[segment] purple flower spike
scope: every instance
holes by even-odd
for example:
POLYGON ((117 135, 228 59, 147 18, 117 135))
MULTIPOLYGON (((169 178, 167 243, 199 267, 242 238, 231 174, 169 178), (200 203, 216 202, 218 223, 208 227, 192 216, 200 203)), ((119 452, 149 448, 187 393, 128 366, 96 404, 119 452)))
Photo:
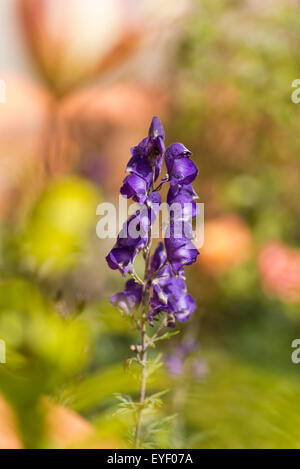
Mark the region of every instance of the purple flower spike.
POLYGON ((142 297, 142 285, 139 284, 132 279, 126 282, 124 290, 121 292, 117 293, 110 298, 111 303, 118 309, 128 315, 136 308, 138 307, 141 301, 142 297))
POLYGON ((131 158, 126 168, 127 174, 121 188, 121 194, 143 205, 138 211, 125 222, 119 234, 115 245, 106 258, 108 264, 111 269, 119 269, 123 276, 130 273, 137 280, 133 265, 136 256, 143 251, 146 262, 143 282, 136 283, 133 279, 126 283, 124 291, 112 296, 111 302, 128 315, 140 303, 143 289, 149 293, 149 307, 148 317, 151 326, 159 313, 165 313, 166 326, 173 327, 176 320, 183 322, 187 320, 196 308, 195 300, 186 291, 184 267, 195 262, 199 253, 192 241, 193 237, 192 220, 197 214, 196 194, 191 184, 199 173, 195 163, 190 159, 191 153, 182 143, 175 143, 169 146, 165 154, 165 158, 168 174, 154 190, 153 184, 161 172, 163 155, 165 151, 164 140, 164 130, 158 117, 153 117, 148 134, 140 143, 131 149, 131 158), (161 202, 161 197, 158 192, 165 181, 170 183, 167 201, 169 206, 170 220, 169 228, 166 232, 164 243, 159 243, 149 263, 149 252, 151 244, 151 227, 158 216, 161 202))

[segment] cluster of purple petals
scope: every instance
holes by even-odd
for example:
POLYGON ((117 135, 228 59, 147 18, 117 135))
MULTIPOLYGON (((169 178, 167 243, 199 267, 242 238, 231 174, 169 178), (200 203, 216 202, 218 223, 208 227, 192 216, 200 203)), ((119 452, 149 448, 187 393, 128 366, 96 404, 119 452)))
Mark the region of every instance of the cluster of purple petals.
POLYGON ((164 131, 161 123, 158 117, 154 117, 149 129, 148 136, 142 140, 139 144, 131 149, 132 156, 127 166, 126 170, 129 174, 124 180, 120 191, 123 196, 127 198, 131 198, 138 203, 143 203, 146 201, 149 190, 153 181, 157 179, 161 171, 163 156, 165 150, 164 141, 164 131))
POLYGON ((118 309, 128 315, 132 313, 138 304, 140 304, 142 297, 142 285, 138 283, 133 279, 131 279, 126 282, 124 290, 121 292, 117 293, 111 297, 111 303, 118 309))
MULTIPOLYGON (((196 216, 197 208, 195 200, 197 196, 191 184, 197 176, 198 171, 196 166, 190 158, 191 152, 178 142, 169 146, 165 153, 165 158, 170 186, 167 198, 169 206, 175 204, 182 209, 179 213, 170 214, 170 224, 164 244, 160 242, 152 256, 144 287, 133 279, 127 282, 123 291, 112 296, 111 301, 117 308, 128 314, 138 307, 142 298, 143 288, 148 288, 150 297, 149 322, 152 326, 154 320, 159 313, 166 313, 169 327, 175 325, 175 320, 182 322, 187 320, 196 308, 195 300, 187 292, 184 274, 184 266, 195 262, 198 252, 192 241, 192 218, 196 216), (177 236, 178 229, 181 234, 177 236)), ((158 177, 161 170, 164 151, 164 130, 158 118, 154 116, 149 131, 148 136, 130 150, 132 155, 127 167, 128 174, 125 179, 121 188, 121 194, 138 202, 145 204, 145 209, 138 210, 123 226, 115 245, 106 258, 108 264, 111 269, 118 269, 123 276, 134 273, 133 267, 134 259, 139 252, 148 246, 150 229, 153 222, 158 215, 161 198, 157 191, 151 192, 154 182, 158 177)))
POLYGON ((149 239, 149 230, 158 215, 161 197, 157 192, 153 192, 148 198, 145 205, 127 220, 124 224, 119 234, 115 245, 107 256, 106 260, 110 268, 114 270, 118 269, 124 277, 128 273, 133 273, 133 263, 136 256, 139 252, 147 246, 149 239))
POLYGON ((187 292, 184 276, 183 268, 180 268, 176 276, 175 276, 169 263, 167 260, 167 256, 162 243, 159 244, 151 260, 150 270, 151 286, 149 321, 151 326, 156 315, 162 312, 167 313, 169 326, 175 326, 175 319, 181 322, 186 321, 194 311, 196 307, 194 299, 187 292))
POLYGON ((192 218, 196 216, 197 207, 195 200, 197 196, 191 184, 197 176, 198 170, 194 162, 190 159, 191 153, 185 146, 180 143, 174 143, 167 148, 165 158, 169 176, 170 186, 167 198, 169 206, 176 204, 182 207, 181 218, 170 212, 170 225, 168 230, 168 234, 165 239, 165 246, 169 262, 174 273, 177 274, 184 265, 189 265, 195 262, 199 253, 192 241, 192 218))

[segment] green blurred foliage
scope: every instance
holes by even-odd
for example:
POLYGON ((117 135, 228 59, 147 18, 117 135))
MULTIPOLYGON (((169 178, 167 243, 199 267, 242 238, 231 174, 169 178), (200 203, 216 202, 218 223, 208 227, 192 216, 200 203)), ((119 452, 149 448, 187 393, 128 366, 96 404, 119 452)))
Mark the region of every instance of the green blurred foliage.
POLYGON ((217 211, 232 210, 245 216, 258 234, 260 241, 272 237, 284 238, 299 243, 299 186, 296 175, 299 170, 300 141, 299 134, 299 107, 291 102, 292 81, 299 76, 300 54, 298 45, 299 7, 298 3, 279 1, 258 7, 257 2, 243 1, 204 0, 198 2, 191 21, 189 22, 179 55, 181 69, 177 79, 178 83, 177 118, 174 123, 174 137, 187 140, 200 164, 202 195, 210 198, 206 208, 213 214, 217 211))
POLYGON ((41 269, 43 273, 56 273, 69 269, 76 263, 77 255, 84 247, 90 231, 94 226, 95 214, 97 204, 101 202, 100 197, 95 188, 86 181, 74 177, 59 181, 50 186, 41 197, 28 220, 24 234, 19 243, 26 261, 31 268, 41 269))

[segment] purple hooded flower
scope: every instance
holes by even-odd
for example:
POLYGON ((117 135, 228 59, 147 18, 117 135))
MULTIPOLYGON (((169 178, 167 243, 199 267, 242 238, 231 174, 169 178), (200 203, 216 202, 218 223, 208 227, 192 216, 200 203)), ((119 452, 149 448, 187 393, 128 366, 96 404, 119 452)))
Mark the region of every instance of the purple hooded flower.
POLYGON ((173 143, 167 148, 165 156, 165 159, 168 172, 171 172, 173 165, 174 161, 178 159, 190 157, 192 154, 183 144, 179 143, 173 143))
POLYGON ((164 296, 159 296, 154 290, 154 293, 150 300, 149 322, 153 326, 153 320, 156 315, 163 312, 173 316, 180 322, 185 322, 197 308, 194 299, 186 291, 186 286, 180 285, 178 281, 183 282, 183 280, 174 278, 166 283, 164 287, 161 291, 164 296))
MULTIPOLYGON (((149 273, 151 277, 154 276, 153 285, 164 284, 166 278, 172 277, 173 273, 170 265, 167 261, 167 256, 162 242, 160 242, 157 247, 151 259, 149 273)), ((184 270, 183 268, 178 272, 178 276, 184 280, 184 270)))
POLYGON ((117 243, 115 246, 106 257, 107 265, 113 270, 119 269, 119 270, 123 276, 132 271, 132 266, 135 255, 135 251, 134 248, 128 248, 120 246, 119 247, 117 243))
POLYGON ((149 197, 146 204, 125 222, 119 234, 115 245, 106 258, 109 267, 114 270, 119 269, 123 276, 127 273, 131 273, 133 270, 133 264, 135 256, 143 249, 147 246, 149 239, 149 230, 156 218, 159 212, 159 208, 161 201, 161 196, 157 193, 152 193, 149 197))
POLYGON ((111 303, 118 309, 128 315, 136 308, 138 307, 141 301, 142 297, 142 285, 139 284, 132 279, 126 282, 125 287, 123 291, 115 294, 110 298, 111 303))
POLYGON ((150 323, 153 323, 154 316, 162 312, 165 312, 172 315, 180 321, 184 321, 195 310, 195 304, 190 301, 191 297, 186 292, 186 286, 184 280, 184 271, 182 267, 178 270, 178 276, 174 277, 170 264, 167 262, 167 256, 164 248, 163 243, 159 243, 152 257, 150 264, 150 274, 151 276, 155 275, 151 282, 150 308, 149 315, 150 323))
POLYGON ((174 143, 169 146, 166 151, 165 159, 171 185, 179 186, 189 184, 197 177, 198 171, 197 167, 193 161, 189 157, 191 153, 185 146, 179 143, 174 143))
POLYGON ((197 214, 197 205, 195 201, 198 197, 191 184, 188 184, 181 187, 171 186, 168 192, 167 198, 167 202, 172 216, 172 205, 176 210, 176 214, 179 212, 177 219, 184 219, 188 220, 194 218, 197 214))
POLYGON ((126 171, 130 173, 124 180, 120 191, 123 196, 127 198, 133 198, 133 200, 143 204, 147 198, 153 179, 153 169, 154 171, 154 180, 156 180, 161 170, 162 164, 162 159, 165 148, 164 143, 164 131, 161 123, 158 117, 153 117, 148 133, 148 137, 144 138, 139 144, 131 149, 132 156, 127 166, 126 171))
MULTIPOLYGON (((151 182, 151 177, 146 179, 137 174, 133 173, 125 177, 122 186, 120 190, 121 195, 122 195, 126 198, 133 198, 133 200, 139 203, 144 203, 147 198, 148 192, 151 182)), ((151 175, 151 171, 149 174, 151 175)))
POLYGON ((165 239, 165 246, 168 259, 174 273, 177 274, 184 265, 189 265, 195 262, 199 253, 196 247, 192 241, 192 228, 189 222, 185 222, 180 220, 175 222, 171 220, 165 239))
POLYGON ((176 319, 180 322, 185 322, 191 315, 195 310, 196 308, 196 304, 194 299, 191 295, 187 293, 182 291, 183 292, 174 297, 174 306, 176 307, 176 311, 174 311, 176 319))

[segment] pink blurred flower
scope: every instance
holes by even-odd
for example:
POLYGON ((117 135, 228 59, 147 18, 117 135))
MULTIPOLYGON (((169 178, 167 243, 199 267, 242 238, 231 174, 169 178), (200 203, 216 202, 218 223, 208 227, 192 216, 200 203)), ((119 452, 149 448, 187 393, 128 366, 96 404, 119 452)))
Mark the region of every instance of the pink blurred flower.
POLYGON ((7 216, 12 217, 16 214, 17 205, 21 201, 26 206, 28 201, 36 196, 39 191, 44 179, 44 166, 42 162, 45 135, 51 111, 52 101, 51 95, 42 87, 23 77, 6 73, 1 75, 6 84, 6 105, 1 104, 0 121, 0 209, 0 219, 7 216))
POLYGON ((287 246, 284 243, 275 241, 266 243, 261 250, 258 259, 258 264, 261 277, 262 285, 267 294, 277 297, 285 301, 293 303, 300 301, 300 250, 292 249, 287 246))
MULTIPOLYGON (((155 89, 127 82, 97 86, 84 87, 61 101, 59 109, 59 117, 64 124, 70 139, 77 147, 80 155, 77 165, 78 170, 103 186, 109 191, 115 192, 120 186, 124 177, 124 173, 128 157, 128 150, 136 141, 140 141, 144 135, 144 130, 153 115, 158 114, 166 120, 168 99, 167 93, 163 90, 155 89)), ((60 159, 70 162, 70 168, 75 166, 66 152, 60 159)))

